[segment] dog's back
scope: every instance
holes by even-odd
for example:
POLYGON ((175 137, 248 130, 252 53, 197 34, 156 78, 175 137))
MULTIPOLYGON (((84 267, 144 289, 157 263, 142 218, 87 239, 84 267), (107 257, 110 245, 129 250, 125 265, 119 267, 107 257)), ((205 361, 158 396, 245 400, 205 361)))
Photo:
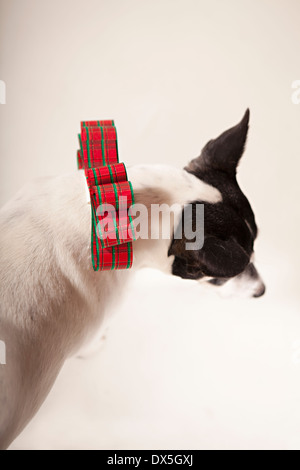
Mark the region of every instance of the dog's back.
POLYGON ((73 353, 101 324, 109 298, 109 279, 117 273, 95 273, 90 268, 90 208, 85 199, 84 177, 80 172, 55 178, 42 178, 21 190, 0 212, 0 339, 6 345, 6 365, 0 365, 0 448, 6 448, 36 412, 51 388, 59 371, 67 357, 73 353))

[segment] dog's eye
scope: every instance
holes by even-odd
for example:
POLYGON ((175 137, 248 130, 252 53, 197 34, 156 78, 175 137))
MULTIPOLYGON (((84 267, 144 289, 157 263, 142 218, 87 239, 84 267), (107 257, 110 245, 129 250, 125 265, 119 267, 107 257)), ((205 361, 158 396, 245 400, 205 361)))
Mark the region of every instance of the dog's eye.
POLYGON ((217 286, 221 286, 225 284, 226 283, 228 279, 226 278, 214 278, 208 281, 208 282, 212 284, 213 285, 217 286))

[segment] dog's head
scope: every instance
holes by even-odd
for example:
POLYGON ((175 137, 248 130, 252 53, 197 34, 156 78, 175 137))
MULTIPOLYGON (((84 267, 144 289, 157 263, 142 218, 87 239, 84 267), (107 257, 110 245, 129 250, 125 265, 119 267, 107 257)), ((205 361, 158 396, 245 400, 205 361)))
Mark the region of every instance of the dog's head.
MULTIPOLYGON (((185 170, 218 189, 222 196, 222 202, 215 204, 204 203, 204 244, 201 250, 187 250, 185 237, 178 239, 174 238, 169 249, 169 256, 174 255, 172 270, 173 274, 186 279, 204 280, 224 291, 256 297, 263 295, 265 291, 265 287, 253 263, 254 243, 257 236, 257 228, 254 215, 249 202, 241 190, 236 179, 236 172, 239 161, 244 151, 248 131, 249 117, 249 109, 239 124, 223 133, 219 137, 208 142, 202 151, 200 156, 189 163, 185 170)), ((199 203, 203 201, 194 201, 193 206, 199 203)), ((194 220, 195 211, 191 211, 194 220)), ((194 228, 195 221, 191 220, 194 228)))

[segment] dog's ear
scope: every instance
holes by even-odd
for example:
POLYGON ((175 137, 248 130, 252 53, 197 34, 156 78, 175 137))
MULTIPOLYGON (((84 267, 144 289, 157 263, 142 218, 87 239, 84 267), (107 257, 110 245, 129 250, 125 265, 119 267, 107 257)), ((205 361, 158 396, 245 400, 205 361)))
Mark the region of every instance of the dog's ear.
POLYGON ((225 240, 212 236, 205 237, 204 245, 202 249, 193 251, 193 250, 186 251, 184 247, 185 240, 173 240, 169 251, 169 255, 174 255, 175 259, 173 267, 173 274, 178 275, 183 278, 196 279, 205 276, 209 276, 221 278, 230 278, 236 276, 245 270, 250 261, 250 257, 233 237, 225 240))
POLYGON ((218 138, 209 141, 203 149, 200 156, 190 162, 190 163, 185 169, 194 174, 201 173, 210 170, 220 170, 235 176, 238 163, 244 151, 248 132, 250 111, 247 109, 240 123, 221 134, 218 138))

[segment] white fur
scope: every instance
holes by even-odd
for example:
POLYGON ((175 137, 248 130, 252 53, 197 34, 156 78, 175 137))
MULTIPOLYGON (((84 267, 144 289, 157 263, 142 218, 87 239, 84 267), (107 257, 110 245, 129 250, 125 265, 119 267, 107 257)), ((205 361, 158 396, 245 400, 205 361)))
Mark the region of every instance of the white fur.
POLYGON ((260 277, 256 278, 252 278, 245 273, 241 273, 241 274, 233 278, 228 280, 224 285, 219 287, 218 290, 221 296, 224 297, 229 298, 233 297, 244 298, 254 297, 258 293, 264 288, 264 283, 260 277))
MULTIPOLYGON (((94 272, 91 265, 90 246, 90 206, 87 201, 85 177, 81 171, 58 177, 40 179, 24 188, 0 211, 0 339, 6 343, 6 365, 0 365, 0 448, 6 448, 21 431, 37 411, 49 392, 66 358, 75 353, 99 330, 115 301, 119 300, 132 271, 94 272)), ((157 195, 157 201, 169 204, 178 203, 182 205, 198 199, 213 203, 221 200, 220 192, 182 170, 164 166, 141 166, 128 169, 129 179, 132 183, 138 202, 150 204, 149 194, 157 195)), ((170 240, 137 240, 134 244, 134 270, 147 264, 170 272, 172 257, 167 256, 170 240)))

